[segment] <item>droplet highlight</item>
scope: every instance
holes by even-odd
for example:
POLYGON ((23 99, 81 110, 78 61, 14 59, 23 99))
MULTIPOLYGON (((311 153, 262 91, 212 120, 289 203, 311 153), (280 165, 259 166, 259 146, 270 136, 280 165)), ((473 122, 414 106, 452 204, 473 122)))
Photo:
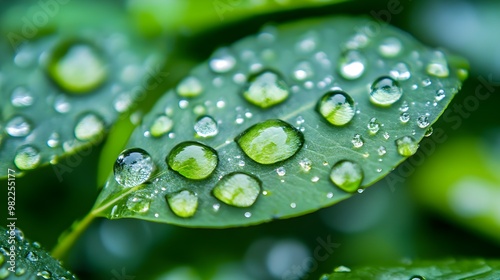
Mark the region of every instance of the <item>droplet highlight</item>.
POLYGON ((13 137, 24 137, 30 134, 32 130, 32 126, 30 121, 29 121, 23 116, 15 116, 12 118, 6 123, 5 130, 7 134, 13 137))
POLYGON ((356 50, 347 50, 346 52, 342 53, 339 59, 339 65, 338 69, 341 76, 346 79, 353 80, 359 78, 363 74, 365 70, 366 60, 364 56, 360 52, 356 50))
POLYGON ((248 207, 254 204, 261 190, 261 181, 255 176, 239 172, 235 172, 226 175, 218 181, 213 190, 213 195, 218 199, 226 204, 237 207, 248 207))

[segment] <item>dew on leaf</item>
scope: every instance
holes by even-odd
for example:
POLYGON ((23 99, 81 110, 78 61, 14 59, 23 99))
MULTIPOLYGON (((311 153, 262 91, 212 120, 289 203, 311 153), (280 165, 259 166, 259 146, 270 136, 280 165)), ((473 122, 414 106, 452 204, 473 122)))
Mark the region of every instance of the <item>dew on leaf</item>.
POLYGON ((119 155, 114 165, 114 177, 117 182, 124 187, 129 188, 142 184, 148 180, 155 169, 155 166, 151 157, 145 150, 138 148, 132 148, 124 151, 119 155))
POLYGON ((204 179, 211 175, 217 166, 219 161, 217 153, 213 148, 197 142, 187 141, 179 144, 172 149, 166 159, 166 161, 169 167, 181 175, 189 179, 198 180, 204 179))
POLYGON ((366 60, 364 56, 360 52, 356 50, 348 50, 343 53, 339 59, 339 63, 338 68, 340 75, 344 78, 349 80, 353 80, 358 78, 364 73, 366 66, 366 60))
POLYGON ((285 176, 286 174, 286 169, 282 166, 276 169, 276 174, 277 172, 278 176, 285 176))
POLYGON ((288 123, 277 119, 272 119, 258 123, 249 128, 239 135, 235 140, 244 153, 253 160, 258 163, 265 164, 271 164, 285 160, 296 154, 301 148, 304 142, 304 136, 301 132, 288 123))
MULTIPOLYGON (((190 191, 186 190, 181 191, 176 193, 166 195, 166 199, 170 208, 174 214, 180 217, 185 218, 193 217, 197 210, 198 204, 198 196, 194 193, 190 191)), ((216 208, 214 204, 214 210, 216 208)))
POLYGON ((218 199, 228 205, 239 207, 248 207, 254 204, 260 192, 261 186, 261 181, 255 176, 240 172, 236 172, 225 175, 218 181, 213 190, 213 195, 218 199))
POLYGON ((330 175, 330 178, 333 183, 341 189, 347 192, 353 192, 357 190, 360 186, 363 180, 364 175, 362 170, 358 163, 348 160, 342 160, 333 165, 330 175))
POLYGON ((424 137, 428 137, 432 135, 433 131, 433 128, 431 127, 429 127, 426 131, 424 135, 424 137))
POLYGON ((156 117, 152 124, 150 128, 150 132, 153 137, 160 137, 171 131, 171 128, 172 130, 174 124, 173 120, 169 117, 165 115, 158 115, 160 116, 156 117))
POLYGON ((409 136, 404 136, 400 138, 399 138, 395 141, 398 153, 403 156, 407 157, 412 155, 415 154, 419 146, 418 142, 413 138, 409 136))
POLYGON ((407 123, 410 119, 410 114, 406 112, 404 112, 400 114, 400 121, 403 123, 407 123))
POLYGON ((387 152, 386 148, 384 146, 380 146, 377 150, 378 155, 381 156, 385 155, 387 152))
POLYGON ((447 62, 444 54, 440 51, 435 51, 430 59, 427 64, 426 69, 427 73, 434 76, 442 78, 445 78, 449 76, 449 71, 447 62))
POLYGON ((96 47, 90 44, 82 42, 64 42, 56 47, 49 59, 48 66, 48 71, 51 78, 63 89, 69 92, 78 94, 85 93, 95 89, 105 81, 107 76, 107 66, 100 50, 96 47))
POLYGON ((307 172, 309 172, 312 168, 312 162, 311 160, 307 158, 303 158, 303 159, 299 161, 299 165, 300 165, 302 171, 307 172))
POLYGON ((220 48, 222 49, 217 50, 211 58, 209 62, 210 69, 215 72, 218 73, 224 73, 228 72, 234 68, 236 64, 236 60, 234 56, 230 53, 229 49, 225 48, 220 48))
POLYGON ((127 208, 131 211, 132 211, 136 213, 144 213, 148 212, 150 207, 151 201, 150 193, 148 191, 144 190, 140 190, 135 192, 130 195, 126 203, 127 208))
POLYGON ((250 218, 252 215, 252 213, 250 212, 245 212, 244 215, 245 218, 250 218))
POLYGON ((389 77, 384 76, 375 80, 372 85, 370 95, 370 100, 373 104, 381 106, 389 106, 391 105, 400 99, 403 93, 402 89, 397 82, 393 79, 389 77))
POLYGON ((212 137, 218 134, 219 131, 217 122, 211 117, 209 116, 203 116, 199 118, 198 119, 196 123, 195 122, 194 129, 195 131, 197 136, 205 138, 208 137, 212 137))
POLYGON ((80 117, 74 129, 74 134, 77 139, 83 141, 89 141, 94 139, 100 136, 104 133, 105 127, 104 122, 101 117, 94 113, 87 113, 80 117))
POLYGON ((21 108, 28 107, 32 105, 34 101, 34 98, 30 91, 25 87, 23 86, 17 86, 13 91, 11 97, 11 104, 15 107, 21 108))
POLYGON ((314 72, 311 65, 308 61, 302 61, 297 64, 297 65, 293 67, 292 71, 294 79, 298 81, 302 81, 306 80, 310 78, 314 75, 314 72))
POLYGON ((32 125, 30 121, 29 121, 23 116, 18 115, 13 117, 6 123, 5 130, 7 134, 13 137, 24 137, 30 134, 32 130, 32 125))
POLYGON ((191 76, 185 78, 177 85, 176 90, 177 94, 182 97, 192 98, 193 97, 199 96, 203 91, 203 87, 199 79, 195 77, 191 76))
POLYGON ((364 141, 361 136, 360 134, 355 134, 352 139, 351 142, 353 144, 354 148, 359 148, 363 146, 364 145, 364 141))
POLYGON ((31 251, 27 253, 26 258, 27 259, 32 262, 37 262, 39 259, 38 255, 35 253, 31 251))
POLYGON ((318 176, 314 176, 311 178, 311 182, 315 183, 319 181, 320 178, 318 176))
POLYGON ((435 101, 438 102, 442 100, 444 97, 445 99, 446 94, 445 96, 445 91, 442 89, 440 89, 436 91, 435 97, 435 101))
POLYGON ((371 118, 368 124, 367 125, 368 130, 371 135, 375 135, 380 129, 380 125, 377 120, 376 118, 371 118))
POLYGON ((422 115, 417 118, 417 125, 421 128, 425 128, 429 126, 430 124, 428 117, 429 116, 423 115, 422 115))
POLYGON ((289 97, 290 90, 288 85, 279 74, 271 70, 264 70, 249 77, 247 84, 243 91, 243 97, 250 103, 262 108, 267 108, 283 102, 289 97))
POLYGON ((41 160, 41 155, 38 149, 32 146, 28 145, 19 148, 16 152, 14 159, 14 164, 21 170, 28 170, 35 169, 40 164, 41 160))
POLYGON ((354 100, 348 94, 343 91, 339 90, 333 90, 323 95, 316 106, 316 110, 330 123, 334 125, 339 126, 345 125, 351 121, 355 114, 354 104, 354 100))
POLYGON ((397 38, 393 37, 389 37, 389 38, 384 39, 379 46, 378 50, 381 55, 388 58, 394 57, 400 54, 400 53, 402 49, 402 45, 401 41, 397 38))
POLYGON ((69 112, 71 109, 71 105, 67 99, 67 97, 63 95, 60 95, 56 97, 54 101, 54 109, 58 112, 62 114, 69 112))
POLYGON ((401 62, 397 64, 396 64, 393 69, 389 71, 390 76, 396 80, 401 81, 407 80, 411 77, 411 73, 406 63, 401 62))
POLYGON ((52 275, 49 271, 44 270, 37 272, 37 274, 35 275, 42 277, 44 279, 51 279, 52 275))

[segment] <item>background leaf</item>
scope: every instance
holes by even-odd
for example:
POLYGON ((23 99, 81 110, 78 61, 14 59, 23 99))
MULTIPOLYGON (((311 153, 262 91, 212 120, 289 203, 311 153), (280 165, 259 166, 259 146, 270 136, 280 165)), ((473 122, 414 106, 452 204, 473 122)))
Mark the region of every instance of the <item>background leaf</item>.
MULTIPOLYGON (((138 101, 144 99, 146 94, 159 84, 158 79, 165 79, 166 74, 162 72, 163 56, 158 53, 163 44, 153 43, 149 44, 132 31, 121 13, 113 11, 113 7, 103 6, 91 21, 102 21, 112 14, 119 20, 102 28, 89 24, 90 19, 79 16, 90 13, 90 7, 82 4, 69 4, 58 9, 64 8, 70 12, 60 13, 44 26, 37 25, 28 36, 24 33, 27 27, 11 23, 20 21, 13 17, 20 14, 16 7, 10 9, 8 15, 2 20, 9 29, 0 30, 9 40, 3 46, 0 82, 0 93, 3 101, 1 113, 0 126, 2 130, 0 140, 1 152, 0 177, 6 175, 7 168, 17 168, 17 170, 29 170, 48 163, 56 164, 62 156, 79 152, 86 155, 89 150, 82 150, 100 141, 108 129, 117 119, 120 114, 126 111, 138 101)), ((60 174, 70 171, 67 166, 58 166, 56 171, 60 174)))
MULTIPOLYGON (((443 61, 439 62, 447 72, 439 79, 429 66, 436 62, 436 52, 424 47, 410 37, 390 27, 384 27, 377 34, 370 33, 369 24, 376 23, 361 19, 335 18, 296 23, 277 28, 269 27, 256 36, 245 39, 228 48, 217 51, 209 62, 198 67, 177 88, 177 95, 173 90, 164 96, 145 118, 143 123, 133 134, 128 146, 144 148, 150 155, 159 172, 147 184, 131 188, 123 188, 111 177, 100 196, 93 212, 112 218, 131 217, 190 226, 223 227, 258 223, 276 218, 290 217, 313 211, 347 198, 350 194, 334 186, 329 178, 332 166, 341 160, 347 159, 358 164, 364 174, 361 186, 366 187, 378 180, 406 158, 398 153, 395 141, 405 135, 420 140, 457 91, 460 84, 457 74, 457 69, 443 61), (249 159, 233 140, 247 128, 268 119, 280 119, 291 124, 304 134, 305 144, 293 157, 280 163, 262 165, 249 159), (191 180, 168 168, 165 161, 172 148, 184 141, 197 141, 215 149, 220 161, 213 174, 204 180, 191 180), (235 171, 252 174, 262 181, 262 192, 254 205, 248 208, 237 208, 223 204, 212 196, 211 191, 221 177, 235 171), (290 96, 283 103, 267 108, 259 108, 242 98, 246 80, 259 83, 259 79, 248 75, 263 69, 276 71, 290 89, 290 96), (332 126, 314 109, 319 99, 332 87, 340 87, 356 101, 356 114, 346 126, 332 126), (401 100, 389 107, 377 107, 369 101, 370 86, 377 78, 392 75, 399 80, 403 93, 401 100), (168 207, 164 197, 187 189, 198 197, 198 210, 192 218, 181 218, 174 215, 168 207), (339 74, 345 50, 357 51, 364 69, 360 77, 349 77, 349 73, 339 74), (201 115, 209 115, 219 131, 209 138, 193 128, 201 115), (169 121, 161 135, 153 136, 155 121, 159 118, 169 121), (395 40, 397 52, 389 57, 384 47, 392 48, 395 40), (367 128, 372 118, 376 118, 377 131, 367 128), (408 73, 394 71, 402 64, 411 69, 408 73), (401 110, 408 114, 411 121, 400 121, 401 110), (298 69, 310 76, 303 79, 298 69), (192 98, 179 96, 188 94, 197 96, 192 98), (312 69, 302 69, 304 62, 312 69)), ((135 173, 125 175, 134 178, 135 173)), ((151 161, 147 155, 144 162, 151 161)))
POLYGON ((58 260, 52 258, 41 246, 39 242, 31 242, 24 238, 23 232, 16 228, 13 232, 1 227, 0 242, 0 279, 77 279, 71 272, 64 268, 58 260), (11 254, 15 254, 14 258, 11 258, 11 254))
POLYGON ((332 274, 322 276, 320 280, 335 279, 377 279, 381 280, 388 279, 414 280, 431 279, 495 279, 500 277, 500 261, 496 260, 469 259, 461 260, 448 259, 450 260, 432 261, 428 260, 411 262, 395 266, 382 266, 372 267, 368 266, 355 268, 337 267, 332 274))

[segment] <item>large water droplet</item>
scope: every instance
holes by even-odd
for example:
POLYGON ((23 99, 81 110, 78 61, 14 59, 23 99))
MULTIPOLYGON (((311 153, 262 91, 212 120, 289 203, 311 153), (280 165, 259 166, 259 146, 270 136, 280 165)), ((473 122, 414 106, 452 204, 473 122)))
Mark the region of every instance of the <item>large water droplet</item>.
POLYGON ((89 141, 94 139, 100 136, 104 133, 105 126, 104 122, 101 117, 93 113, 87 113, 82 116, 77 123, 74 130, 75 137, 79 140, 84 141, 89 141))
POLYGON ((286 100, 289 95, 289 88, 287 84, 279 74, 270 70, 265 70, 249 77, 247 85, 243 91, 243 95, 246 100, 251 103, 262 108, 267 108, 278 104, 286 100))
POLYGON ((368 124, 367 125, 368 130, 371 135, 373 135, 377 134, 380 129, 380 125, 377 120, 376 118, 371 118, 368 124))
POLYGON ((10 119, 7 123, 5 127, 5 132, 6 130, 7 134, 13 137, 23 137, 29 135, 31 132, 32 127, 31 124, 25 117, 21 116, 14 116, 14 117, 10 119))
POLYGON ((401 63, 396 64, 392 70, 390 70, 390 76, 397 80, 401 81, 403 80, 407 80, 412 76, 408 67, 405 63, 401 62, 401 63))
POLYGON ((116 181, 121 185, 128 188, 136 186, 141 184, 145 182, 149 179, 155 168, 155 166, 151 157, 145 150, 138 148, 132 148, 124 151, 119 155, 114 165, 114 176, 116 181))
POLYGON ((417 125, 421 128, 425 128, 429 126, 430 124, 428 116, 424 115, 422 115, 417 118, 417 125))
POLYGON ((437 51, 435 52, 434 52, 426 67, 426 69, 427 73, 434 76, 443 78, 448 77, 449 73, 448 65, 445 56, 442 52, 438 51, 437 51))
POLYGON ((402 45, 401 41, 397 38, 393 37, 389 37, 389 38, 384 39, 379 46, 379 51, 381 55, 388 58, 397 56, 401 51, 402 49, 402 45))
POLYGON ((26 87, 20 86, 14 89, 11 96, 11 102, 14 107, 28 107, 32 105, 34 101, 34 98, 31 93, 26 87))
POLYGON ((173 127, 174 123, 172 119, 165 115, 159 115, 153 122, 150 128, 150 132, 152 136, 156 137, 160 137, 171 131, 173 127))
POLYGON ((346 79, 351 80, 359 78, 363 74, 365 70, 366 60, 364 56, 358 51, 354 50, 348 50, 342 54, 339 60, 339 71, 342 77, 346 79))
POLYGON ((194 126, 194 129, 198 137, 212 137, 218 134, 219 131, 217 122, 211 117, 209 116, 203 116, 199 118, 194 126))
POLYGON ((178 216, 184 218, 192 217, 196 212, 198 205, 198 196, 194 193, 190 191, 186 190, 182 190, 182 191, 175 193, 167 195, 166 199, 172 211, 178 216))
POLYGON ((360 186, 362 182, 364 177, 363 172, 361 168, 357 163, 347 160, 343 160, 338 162, 333 166, 330 174, 330 178, 333 183, 340 188, 345 191, 349 192, 353 192, 357 190, 360 186))
POLYGON ((141 190, 133 193, 128 199, 126 203, 127 208, 131 211, 135 212, 136 213, 145 213, 149 210, 151 202, 151 195, 149 191, 141 190))
POLYGON ((370 101, 374 104, 381 106, 389 106, 391 105, 400 99, 403 93, 402 89, 396 81, 389 77, 385 76, 379 78, 374 81, 371 87, 370 97, 370 101))
POLYGON ((235 172, 226 175, 222 178, 219 181, 213 189, 213 193, 215 197, 226 204, 238 207, 248 207, 254 204, 260 192, 261 182, 257 177, 245 173, 235 172))
POLYGON ((418 142, 413 138, 409 136, 405 136, 400 138, 395 141, 397 148, 398 153, 403 156, 407 157, 412 155, 415 154, 419 146, 418 142))
POLYGON ((335 90, 327 93, 322 97, 318 103, 316 108, 319 113, 330 123, 334 125, 341 126, 346 124, 351 121, 355 114, 354 104, 354 100, 348 94, 343 91, 339 90, 335 90))
POLYGON ((94 46, 83 42, 65 42, 56 47, 52 55, 49 60, 48 67, 48 71, 52 79, 63 89, 73 93, 82 93, 90 91, 98 87, 105 81, 107 74, 106 65, 100 51, 94 46))
POLYGON ((14 161, 15 164, 19 169, 24 170, 28 170, 35 169, 40 164, 41 160, 41 155, 39 151, 35 147, 31 146, 27 145, 29 146, 23 146, 18 149, 15 156, 14 161))
POLYGON ((177 92, 179 96, 184 97, 195 97, 200 95, 203 91, 203 87, 199 79, 195 77, 190 76, 188 77, 183 79, 178 85, 176 89, 177 92))
POLYGON ((212 148, 197 142, 187 141, 179 144, 172 149, 166 160, 169 167, 181 175, 189 179, 199 180, 209 177, 218 165, 218 159, 217 152, 212 148))
POLYGON ((236 63, 236 59, 234 57, 227 48, 223 48, 216 51, 213 56, 209 61, 209 65, 212 70, 217 73, 225 73, 233 69, 236 63))
POLYGON ((314 72, 311 65, 308 61, 302 61, 297 64, 292 70, 293 74, 293 77, 298 81, 302 81, 306 80, 310 78, 314 75, 314 72))
POLYGON ((271 164, 285 160, 296 154, 301 148, 304 142, 304 137, 302 133, 291 125, 281 120, 276 119, 272 119, 254 125, 246 130, 238 136, 235 140, 244 153, 253 160, 262 164, 271 164))

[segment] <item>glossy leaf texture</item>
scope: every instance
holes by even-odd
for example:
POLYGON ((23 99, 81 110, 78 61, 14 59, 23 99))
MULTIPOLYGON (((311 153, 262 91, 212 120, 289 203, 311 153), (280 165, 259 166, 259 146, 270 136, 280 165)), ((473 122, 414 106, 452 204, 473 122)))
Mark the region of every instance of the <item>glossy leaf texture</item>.
POLYGON ((176 87, 159 100, 130 138, 127 148, 140 148, 144 151, 124 160, 129 151, 121 155, 115 174, 121 186, 112 174, 96 202, 93 213, 110 218, 135 218, 194 227, 227 227, 253 224, 300 215, 334 204, 359 192, 383 177, 416 151, 419 141, 430 132, 430 127, 442 113, 459 88, 467 70, 456 68, 444 52, 428 48, 400 30, 362 18, 335 17, 301 21, 281 26, 267 26, 259 33, 216 51, 209 60, 198 67, 176 87), (374 25, 380 29, 372 30, 374 25))
POLYGON ((2 49, 0 71, 0 97, 2 101, 0 120, 0 171, 0 177, 5 177, 8 167, 21 171, 33 169, 48 163, 55 164, 64 156, 75 153, 87 154, 91 146, 101 140, 114 122, 136 102, 144 99, 148 91, 158 83, 153 78, 160 75, 164 54, 160 54, 160 46, 146 41, 133 32, 123 19, 123 14, 111 11, 117 18, 113 23, 103 26, 105 12, 114 9, 106 6, 92 18, 81 19, 81 13, 90 12, 89 7, 84 4, 71 3, 50 19, 58 29, 47 26, 38 27, 28 38, 23 32, 28 29, 17 28, 13 21, 19 22, 16 9, 6 10, 2 21, 10 30, 1 29, 8 39, 2 49))
POLYGON ((63 267, 59 261, 51 257, 38 242, 32 242, 25 238, 23 232, 16 228, 7 230, 1 226, 0 243, 0 279, 69 279, 78 279, 72 273, 63 267))
POLYGON ((405 263, 393 266, 366 266, 354 268, 350 268, 342 266, 335 268, 333 273, 328 275, 323 275, 320 280, 337 279, 341 280, 356 279, 376 279, 383 280, 388 279, 414 280, 437 279, 498 279, 500 276, 500 260, 466 259, 458 260, 452 259, 438 260, 434 261, 426 260, 405 263))

